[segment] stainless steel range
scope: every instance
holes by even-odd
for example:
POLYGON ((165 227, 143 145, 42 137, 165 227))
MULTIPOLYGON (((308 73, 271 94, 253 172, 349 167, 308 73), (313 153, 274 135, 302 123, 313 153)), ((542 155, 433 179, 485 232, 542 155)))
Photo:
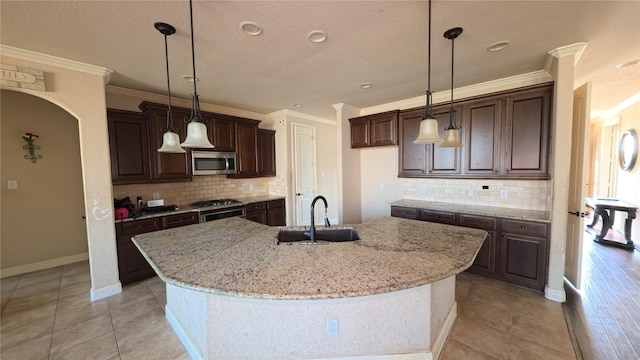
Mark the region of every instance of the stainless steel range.
POLYGON ((200 214, 200 223, 226 218, 231 217, 246 217, 246 210, 240 201, 233 199, 215 199, 211 200, 201 201, 192 204, 193 207, 201 209, 200 214))

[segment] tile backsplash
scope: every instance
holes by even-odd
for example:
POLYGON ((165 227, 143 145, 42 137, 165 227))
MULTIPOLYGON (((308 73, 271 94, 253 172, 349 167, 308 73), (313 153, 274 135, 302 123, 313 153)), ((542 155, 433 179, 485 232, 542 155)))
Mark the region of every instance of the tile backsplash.
POLYGON ((551 193, 552 183, 548 180, 515 180, 449 179, 406 179, 403 183, 403 198, 408 199, 457 203, 462 204, 504 207, 508 208, 549 211, 551 207, 551 193))
POLYGON ((194 176, 192 182, 186 182, 147 184, 113 185, 113 195, 116 200, 129 196, 134 203, 137 196, 142 196, 145 203, 154 199, 155 193, 159 199, 163 199, 165 205, 187 205, 197 201, 224 198, 242 198, 251 196, 274 195, 285 195, 286 188, 284 178, 278 177, 239 179, 228 179, 224 176, 194 176))

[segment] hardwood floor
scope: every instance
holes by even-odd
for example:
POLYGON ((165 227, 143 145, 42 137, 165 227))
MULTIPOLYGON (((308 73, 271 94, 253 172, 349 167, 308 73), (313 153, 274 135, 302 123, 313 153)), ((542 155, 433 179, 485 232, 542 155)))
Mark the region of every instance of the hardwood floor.
POLYGON ((577 345, 576 355, 586 360, 597 359, 615 360, 620 359, 640 359, 640 253, 637 249, 633 251, 599 244, 592 241, 593 233, 585 230, 583 261, 583 288, 577 292, 572 286, 566 284, 567 300, 564 307, 569 327, 577 345))

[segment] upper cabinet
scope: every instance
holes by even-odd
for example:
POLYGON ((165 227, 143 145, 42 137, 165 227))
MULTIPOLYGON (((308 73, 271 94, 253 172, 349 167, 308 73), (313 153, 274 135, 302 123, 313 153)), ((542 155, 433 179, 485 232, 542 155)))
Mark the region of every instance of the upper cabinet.
MULTIPOLYGON (((399 112, 399 177, 439 177, 486 178, 549 179, 548 165, 553 84, 544 84, 484 96, 471 99, 464 99, 454 103, 457 124, 462 124, 460 131, 461 140, 464 146, 460 148, 440 148, 438 144, 417 145, 412 142, 417 135, 424 108, 413 109, 399 112)), ((449 121, 448 105, 434 106, 434 114, 439 124, 440 135, 443 136, 445 127, 449 121)))
POLYGON ((258 172, 260 176, 276 176, 276 167, 275 144, 275 130, 258 129, 257 137, 258 159, 258 172))
POLYGON ((149 153, 148 128, 148 117, 143 114, 125 111, 108 109, 107 115, 110 148, 112 184, 146 183, 151 181, 151 175, 149 153))
POLYGON ((398 141, 398 117, 399 111, 390 111, 383 113, 370 115, 349 119, 351 128, 351 147, 354 148, 376 146, 397 145, 398 141))
POLYGON ((253 120, 240 120, 236 122, 235 132, 236 134, 236 146, 238 170, 237 174, 232 175, 228 175, 228 177, 236 178, 253 177, 258 177, 258 149, 257 145, 258 139, 258 125, 259 121, 253 120))
MULTIPOLYGON (((189 158, 190 154, 189 151, 181 154, 175 153, 161 153, 156 150, 162 146, 164 132, 167 132, 167 106, 153 103, 144 102, 140 104, 140 109, 147 113, 150 121, 150 135, 152 167, 152 178, 154 182, 174 182, 191 181, 190 163, 189 158)), ((186 109, 172 107, 173 120, 175 129, 181 139, 185 139, 187 125, 190 118, 190 111, 186 109)))
POLYGON ((208 133, 211 143, 215 146, 217 151, 221 151, 236 152, 236 121, 231 117, 215 115, 210 121, 210 129, 213 129, 208 133))

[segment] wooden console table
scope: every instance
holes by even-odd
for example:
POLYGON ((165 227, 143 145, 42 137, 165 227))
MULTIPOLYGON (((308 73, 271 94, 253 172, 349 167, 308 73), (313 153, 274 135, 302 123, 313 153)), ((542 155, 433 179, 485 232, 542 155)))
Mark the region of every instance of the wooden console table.
POLYGON ((607 198, 586 198, 586 206, 594 210, 594 214, 592 223, 586 226, 592 229, 597 224, 599 216, 602 220, 602 227, 599 233, 595 234, 594 241, 599 243, 621 247, 625 249, 634 249, 634 244, 631 238, 631 230, 633 219, 635 219, 638 207, 622 200, 607 198), (613 226, 615 219, 615 211, 622 211, 627 213, 624 234, 626 242, 613 241, 605 238, 609 230, 613 226))

